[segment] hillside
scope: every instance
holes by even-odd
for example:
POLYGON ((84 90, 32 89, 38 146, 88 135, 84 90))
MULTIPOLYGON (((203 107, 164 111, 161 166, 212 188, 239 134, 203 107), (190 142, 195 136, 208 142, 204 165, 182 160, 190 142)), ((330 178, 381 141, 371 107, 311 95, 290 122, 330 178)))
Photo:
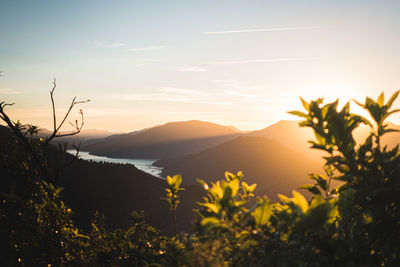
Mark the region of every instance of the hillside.
POLYGON ((289 194, 294 189, 301 185, 310 182, 306 174, 320 169, 321 165, 317 162, 273 140, 259 137, 239 137, 221 144, 214 148, 208 149, 202 152, 174 159, 158 160, 155 165, 165 167, 164 174, 173 174, 178 173, 182 175, 184 184, 197 184, 196 179, 200 178, 206 181, 215 181, 222 178, 225 171, 235 172, 243 170, 246 182, 258 184, 257 191, 260 194, 265 194, 274 199, 277 193, 289 194))
POLYGON ((320 157, 324 154, 318 150, 310 149, 310 144, 307 142, 314 139, 313 131, 309 128, 305 127, 300 127, 298 121, 282 120, 278 122, 258 131, 253 131, 246 134, 249 136, 255 136, 268 138, 274 140, 291 149, 306 156, 322 163, 323 161, 320 157))
MULTIPOLYGON (((106 216, 108 224, 113 228, 127 228, 130 224, 130 213, 134 210, 144 210, 148 222, 168 233, 171 229, 168 205, 160 199, 165 196, 166 182, 142 171, 138 170, 135 166, 128 164, 99 163, 82 160, 77 160, 64 170, 59 179, 59 183, 63 188, 63 200, 74 212, 74 221, 82 228, 88 228, 94 212, 98 210, 106 216)), ((196 207, 195 203, 199 200, 203 190, 200 186, 190 186, 181 194, 183 203, 177 209, 178 229, 190 229, 190 223, 196 216, 191 210, 196 207)), ((10 155, 6 146, 11 136, 8 128, 0 125, 0 151, 6 151, 5 158, 0 158, 0 172, 1 176, 0 187, 0 192, 9 192, 11 183, 25 179, 16 175, 9 162, 6 155, 10 155)), ((60 157, 55 147, 50 147, 50 157, 52 163, 60 157)), ((72 155, 66 154, 67 160, 71 159, 72 155)))
POLYGON ((230 127, 223 126, 208 122, 196 121, 177 122, 173 122, 151 128, 136 134, 124 134, 111 136, 107 138, 97 140, 89 144, 82 146, 82 150, 87 151, 93 154, 102 156, 126 158, 151 158, 155 159, 162 158, 172 158, 193 153, 196 153, 208 148, 213 147, 225 141, 232 139, 241 134, 230 127))
MULTIPOLYGON (((79 133, 75 135, 58 138, 53 141, 61 143, 67 143, 69 148, 73 145, 81 145, 84 143, 91 143, 93 139, 94 140, 101 138, 105 138, 110 136, 117 135, 116 133, 110 131, 104 130, 90 129, 86 129, 88 130, 83 130, 79 133)), ((39 131, 38 136, 44 137, 49 136, 52 132, 49 130, 44 128, 40 128, 39 131)), ((70 131, 62 131, 64 132, 60 132, 60 134, 64 134, 72 132, 70 131)))
MULTIPOLYGON (((109 224, 113 228, 127 228, 130 224, 130 213, 134 210, 145 210, 146 219, 149 223, 166 232, 171 231, 171 223, 168 205, 160 199, 165 196, 165 192, 166 182, 149 174, 142 172, 132 165, 126 164, 98 163, 81 160, 77 160, 75 163, 64 171, 61 177, 60 184, 65 188, 63 193, 67 204, 70 205, 75 214, 75 220, 83 227, 87 227, 87 223, 91 220, 93 212, 97 210, 105 215, 109 224)), ((196 201, 200 201, 203 189, 198 186, 190 186, 181 194, 182 202, 177 211, 178 225, 178 229, 190 230, 190 223, 195 217, 192 211, 196 206, 196 201)))
MULTIPOLYGON (((292 121, 282 120, 278 122, 260 130, 250 132, 245 135, 250 136, 257 136, 272 139, 293 150, 321 163, 322 165, 324 153, 315 149, 310 149, 311 144, 307 142, 316 139, 311 128, 305 127, 300 127, 298 121, 292 121)), ((387 133, 382 140, 383 144, 392 147, 400 143, 400 132, 387 133)), ((372 129, 362 124, 354 133, 355 139, 359 142, 363 142, 372 129)), ((392 123, 389 123, 390 128, 396 129, 400 131, 400 126, 392 123)))

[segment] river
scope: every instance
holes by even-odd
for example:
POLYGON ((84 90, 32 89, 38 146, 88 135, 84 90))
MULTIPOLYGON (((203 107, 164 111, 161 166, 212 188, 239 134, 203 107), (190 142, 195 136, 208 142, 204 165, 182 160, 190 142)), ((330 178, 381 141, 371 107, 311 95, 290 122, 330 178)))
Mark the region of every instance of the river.
MULTIPOLYGON (((97 162, 107 162, 111 163, 130 164, 134 165, 137 168, 156 177, 163 179, 164 179, 161 175, 162 169, 163 168, 151 165, 158 159, 132 159, 114 158, 92 155, 88 152, 84 151, 79 151, 79 158, 80 158, 84 160, 91 160, 97 162)), ((74 155, 77 151, 73 149, 68 149, 67 152, 74 155)))

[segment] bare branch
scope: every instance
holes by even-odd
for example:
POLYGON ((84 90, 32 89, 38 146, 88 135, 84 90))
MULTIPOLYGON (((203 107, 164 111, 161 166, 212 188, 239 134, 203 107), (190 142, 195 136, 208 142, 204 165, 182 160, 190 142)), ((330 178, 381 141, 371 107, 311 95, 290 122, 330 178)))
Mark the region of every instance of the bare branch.
POLYGON ((53 87, 50 92, 51 101, 52 105, 53 119, 53 131, 56 131, 56 121, 55 104, 53 95, 56 88, 56 80, 54 77, 53 83, 53 87))
MULTIPOLYGON (((82 129, 84 125, 84 119, 83 112, 80 108, 79 114, 81 115, 81 122, 79 126, 78 124, 78 120, 75 120, 75 126, 73 123, 69 122, 69 124, 75 128, 75 132, 68 133, 64 134, 58 134, 54 137, 62 137, 75 135, 81 132, 82 129)), ((82 100, 81 102, 83 102, 82 100)), ((86 100, 85 102, 87 102, 86 100)))
POLYGON ((47 147, 49 142, 55 138, 70 136, 78 134, 81 130, 83 126, 83 114, 81 110, 80 111, 82 122, 80 126, 78 126, 78 123, 74 126, 75 130, 74 132, 65 134, 58 134, 61 128, 64 124, 74 106, 76 105, 85 103, 90 101, 91 100, 80 101, 76 101, 76 96, 73 98, 71 103, 69 107, 60 124, 58 125, 57 126, 56 117, 55 106, 54 97, 54 93, 56 86, 56 80, 54 79, 52 91, 51 89, 50 93, 53 111, 53 130, 52 134, 48 137, 46 138, 45 147, 47 147))
MULTIPOLYGON (((43 145, 43 154, 37 153, 36 148, 32 146, 31 141, 27 137, 28 131, 31 136, 36 132, 37 132, 35 127, 23 125, 18 121, 14 122, 10 119, 4 111, 4 107, 15 105, 10 103, 0 102, 0 117, 9 127, 14 134, 27 148, 32 155, 41 172, 41 177, 57 184, 57 174, 62 167, 54 171, 49 168, 47 155, 49 143, 55 138, 75 135, 79 133, 83 127, 84 123, 84 119, 82 110, 78 110, 81 117, 80 123, 75 119, 75 124, 69 123, 75 128, 73 132, 69 133, 61 134, 60 130, 66 121, 72 110, 76 105, 85 103, 91 100, 81 101, 77 101, 75 96, 73 99, 69 107, 60 124, 57 124, 56 110, 55 105, 54 94, 56 87, 56 79, 54 79, 52 88, 50 91, 50 95, 52 107, 53 119, 53 131, 46 139, 43 145), (29 130, 25 131, 27 126, 29 130)), ((74 147, 77 148, 77 152, 74 158, 78 157, 79 147, 74 147)), ((66 144, 64 148, 60 147, 63 152, 66 152, 66 144)), ((68 165, 72 164, 72 160, 69 164, 68 165)), ((61 153, 62 156, 65 153, 61 153)))

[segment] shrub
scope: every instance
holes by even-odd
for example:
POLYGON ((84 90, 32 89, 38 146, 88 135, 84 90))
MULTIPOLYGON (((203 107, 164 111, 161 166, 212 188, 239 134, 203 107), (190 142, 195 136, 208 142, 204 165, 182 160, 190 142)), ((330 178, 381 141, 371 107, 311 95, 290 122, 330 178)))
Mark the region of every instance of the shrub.
MULTIPOLYGON (((193 233, 176 233, 171 237, 167 237, 151 226, 145 223, 143 213, 132 212, 132 227, 126 230, 107 230, 103 216, 96 213, 92 223, 92 231, 84 234, 72 224, 71 211, 60 199, 61 189, 40 177, 40 164, 35 165, 35 155, 42 153, 41 140, 29 138, 19 128, 16 134, 19 138, 11 152, 3 154, 1 162, 8 167, 9 173, 20 178, 18 188, 2 195, 0 209, 1 241, 3 254, 2 261, 9 265, 38 265, 49 264, 65 266, 73 265, 128 266, 397 266, 400 261, 400 154, 399 145, 391 149, 382 144, 382 136, 395 130, 388 126, 386 119, 398 110, 393 110, 392 105, 400 92, 396 92, 385 104, 383 93, 376 101, 367 98, 364 104, 357 103, 368 111, 373 120, 368 120, 359 115, 350 113, 349 102, 338 111, 338 101, 323 105, 323 99, 308 102, 302 100, 305 112, 295 111, 289 112, 303 118, 300 126, 313 128, 316 141, 310 141, 312 148, 325 151, 325 175, 310 174, 311 183, 300 188, 311 192, 312 196, 308 201, 300 192, 294 191, 291 197, 279 195, 280 202, 273 203, 266 197, 254 196, 255 185, 249 185, 244 181, 242 173, 233 174, 226 172, 224 180, 208 184, 200 180, 206 194, 196 211, 198 216, 193 233), (362 123, 371 129, 369 136, 359 145, 352 134, 362 123), (332 179, 342 182, 339 186, 332 188, 332 179), (33 149, 26 152, 26 141, 33 149), (12 155, 25 154, 23 159, 12 155)), ((167 178, 166 197, 175 226, 175 210, 179 202, 181 176, 167 178)))

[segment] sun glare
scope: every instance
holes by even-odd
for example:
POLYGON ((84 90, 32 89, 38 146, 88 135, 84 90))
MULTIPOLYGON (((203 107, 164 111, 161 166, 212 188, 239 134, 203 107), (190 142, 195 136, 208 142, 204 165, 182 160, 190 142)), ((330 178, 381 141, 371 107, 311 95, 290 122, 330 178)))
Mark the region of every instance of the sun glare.
POLYGON ((308 101, 323 97, 326 103, 335 101, 337 99, 341 100, 340 101, 341 106, 346 103, 350 100, 359 97, 359 90, 356 90, 354 86, 347 84, 340 84, 327 83, 323 84, 314 84, 310 86, 305 87, 301 94, 304 99, 308 101))
POLYGON ((355 100, 361 103, 364 103, 366 95, 360 94, 361 90, 357 86, 349 84, 343 83, 327 83, 323 84, 314 84, 310 86, 305 88, 304 91, 301 91, 300 96, 307 101, 314 100, 318 98, 323 98, 325 104, 333 102, 339 98, 339 103, 338 108, 340 109, 348 102, 350 102, 350 109, 352 113, 356 113, 369 118, 369 114, 363 108, 356 104, 353 100, 355 100))

